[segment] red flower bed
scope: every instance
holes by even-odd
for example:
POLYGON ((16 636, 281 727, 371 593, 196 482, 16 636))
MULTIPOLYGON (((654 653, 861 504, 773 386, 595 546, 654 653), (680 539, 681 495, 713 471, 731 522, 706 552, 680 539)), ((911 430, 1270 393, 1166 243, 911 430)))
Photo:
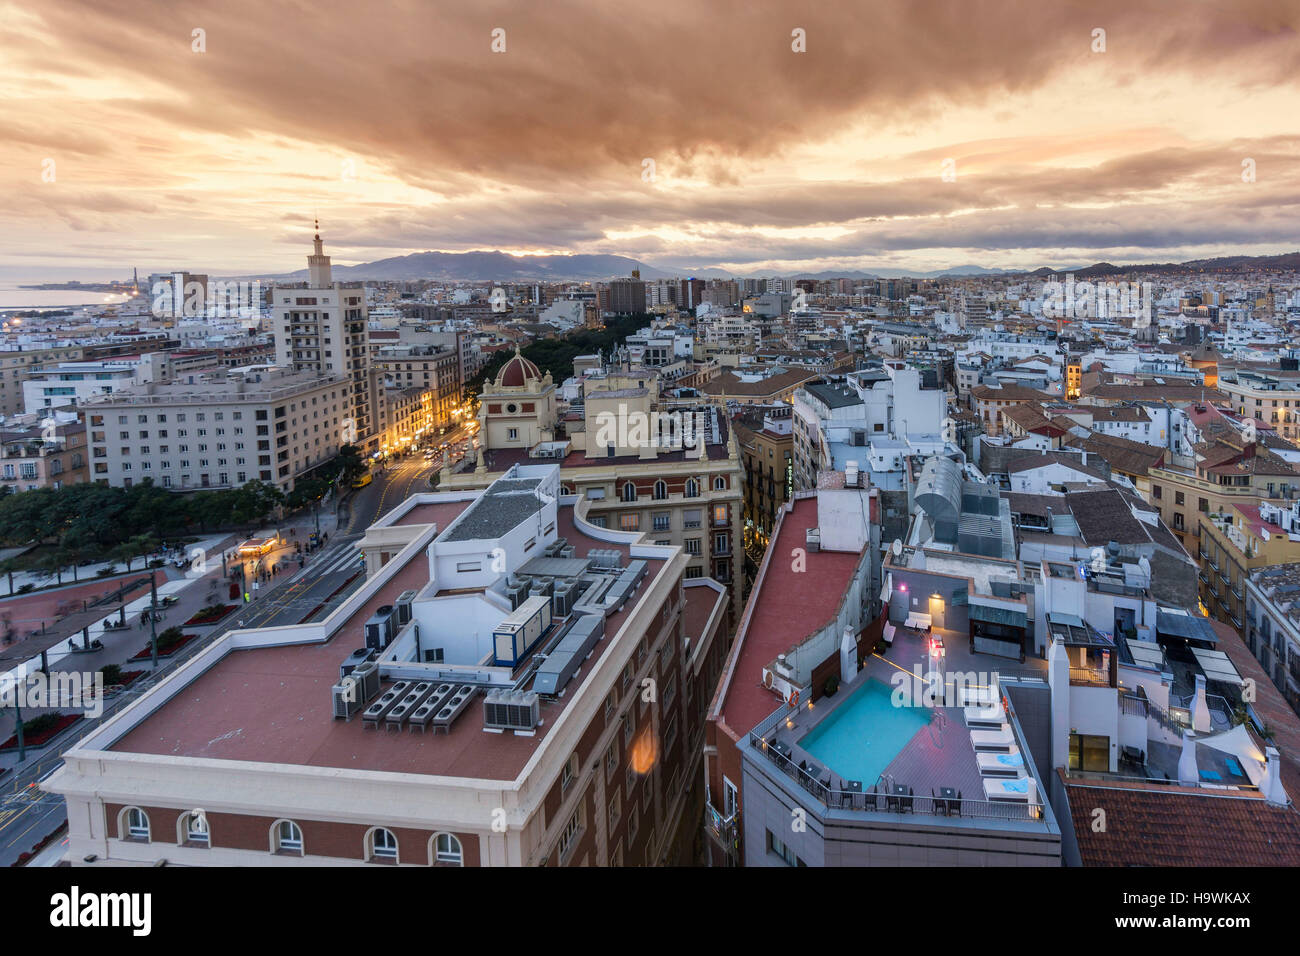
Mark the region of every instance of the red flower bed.
POLYGON ((23 866, 65 831, 68 825, 65 822, 43 839, 33 846, 32 851, 22 853, 15 862, 11 864, 11 867, 23 866))
MULTIPOLYGON (((30 748, 42 746, 46 742, 69 726, 82 718, 81 714, 66 714, 61 717, 56 724, 40 732, 33 734, 26 734, 24 740, 24 746, 30 748)), ((4 744, 0 744, 0 750, 16 749, 18 745, 18 740, 16 732, 4 744)))
MULTIPOLYGON (((192 641, 197 639, 198 636, 194 634, 186 634, 180 641, 164 650, 160 647, 158 653, 159 658, 165 658, 173 655, 182 648, 192 641)), ((141 651, 129 658, 130 661, 139 661, 151 659, 152 655, 151 646, 147 643, 141 651)))
POLYGON ((237 609, 237 605, 224 605, 222 609, 219 613, 205 615, 202 610, 196 614, 184 623, 184 626, 203 626, 213 624, 221 620, 237 609))
POLYGON ((122 671, 118 684, 121 686, 126 686, 147 672, 143 670, 122 671))

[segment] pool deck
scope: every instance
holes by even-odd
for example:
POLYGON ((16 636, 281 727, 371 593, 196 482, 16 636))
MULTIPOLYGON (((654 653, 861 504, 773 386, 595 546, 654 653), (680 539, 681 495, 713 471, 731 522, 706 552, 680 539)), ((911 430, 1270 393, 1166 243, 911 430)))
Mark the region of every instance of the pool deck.
MULTIPOLYGON (((932 721, 918 730, 888 763, 880 777, 913 788, 915 795, 928 797, 944 786, 961 791, 964 799, 984 799, 983 781, 961 707, 929 707, 932 721)), ((818 699, 812 706, 802 705, 768 737, 768 741, 789 745, 794 766, 806 761, 821 768, 820 779, 830 773, 832 789, 842 789, 845 778, 832 766, 803 749, 799 742, 826 720, 868 680, 875 680, 893 692, 897 673, 911 676, 913 664, 920 664, 922 675, 929 669, 924 635, 899 627, 893 644, 883 657, 871 656, 851 681, 842 685, 834 697, 818 699)), ((943 632, 947 649, 945 673, 982 671, 997 672, 1002 677, 1043 675, 1043 662, 1027 661, 1024 665, 983 654, 971 655, 965 648, 966 640, 951 632, 943 632)), ((869 791, 879 780, 861 780, 862 788, 869 791)), ((952 688, 953 682, 950 676, 945 684, 952 688)))

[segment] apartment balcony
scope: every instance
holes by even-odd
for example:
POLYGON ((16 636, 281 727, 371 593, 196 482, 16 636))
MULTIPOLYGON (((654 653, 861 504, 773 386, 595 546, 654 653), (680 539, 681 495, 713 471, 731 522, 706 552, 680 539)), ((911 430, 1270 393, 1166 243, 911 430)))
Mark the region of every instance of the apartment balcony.
POLYGON ((734 857, 739 855, 739 832, 737 814, 733 812, 730 816, 725 817, 710 804, 706 803, 705 808, 705 830, 707 834, 728 856, 734 857))
POLYGON ((1088 686, 1111 687, 1109 671, 1100 667, 1071 665, 1069 669, 1069 678, 1071 686, 1088 686))

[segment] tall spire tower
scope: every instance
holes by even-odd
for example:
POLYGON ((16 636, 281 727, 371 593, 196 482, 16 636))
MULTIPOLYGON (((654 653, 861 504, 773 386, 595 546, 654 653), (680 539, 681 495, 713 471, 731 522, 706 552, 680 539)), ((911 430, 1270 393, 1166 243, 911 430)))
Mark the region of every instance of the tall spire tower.
POLYGON ((332 288, 331 259, 323 253, 323 243, 319 231, 319 221, 315 220, 314 251, 312 255, 308 257, 309 273, 309 287, 317 289, 332 288))

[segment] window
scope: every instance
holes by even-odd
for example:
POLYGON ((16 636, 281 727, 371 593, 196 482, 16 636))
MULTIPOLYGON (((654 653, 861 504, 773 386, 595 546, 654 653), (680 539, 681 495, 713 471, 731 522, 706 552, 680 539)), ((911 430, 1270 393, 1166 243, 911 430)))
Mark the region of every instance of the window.
POLYGON ((150 824, 146 813, 138 808, 130 807, 125 814, 126 834, 124 839, 143 842, 150 842, 150 824))
POLYGON ((618 754, 616 745, 611 745, 607 751, 605 759, 606 779, 608 779, 615 771, 618 765, 618 754))
POLYGON ((726 479, 718 475, 714 480, 713 486, 715 491, 721 491, 726 490, 726 479))
POLYGON ((458 838, 452 834, 446 833, 439 833, 434 838, 435 845, 434 852, 435 861, 438 865, 451 866, 463 866, 463 852, 461 844, 458 838))
POLYGON ((274 837, 275 852, 287 854, 303 855, 304 844, 302 832, 295 822, 288 820, 282 820, 276 824, 273 831, 274 837))
POLYGON ((699 497, 699 486, 695 479, 691 479, 688 479, 685 485, 684 496, 688 498, 699 497))
POLYGON ((690 538, 685 540, 685 554, 697 556, 701 554, 701 538, 690 538))
POLYGON ((608 798, 609 808, 608 812, 609 828, 611 832, 616 828, 621 816, 621 800, 619 792, 616 790, 610 793, 608 798))
POLYGON ((665 531, 670 530, 671 512, 658 512, 653 515, 653 530, 658 531, 665 531))
POLYGON ((625 502, 635 502, 637 499, 637 494, 635 484, 629 481, 623 485, 621 499, 625 502))
POLYGON ((605 701, 604 713, 604 717, 606 724, 610 723, 613 717, 617 704, 617 693, 612 691, 605 701))
POLYGON ((578 808, 566 824, 562 832, 557 848, 562 861, 576 844, 581 828, 581 807, 578 808))
POLYGON ((667 498, 668 494, 666 482, 661 479, 656 481, 654 485, 653 496, 655 500, 663 500, 667 498))
POLYGON ((804 866, 803 861, 798 858, 793 851, 769 830, 766 834, 767 842, 767 851, 783 859, 788 866, 804 866))
POLYGON ((639 530, 639 514, 634 513, 620 515, 620 530, 627 532, 635 532, 639 530))
POLYGON ((578 771, 578 754, 572 754, 562 770, 560 783, 562 795, 565 794, 576 778, 578 771))
POLYGON ((1185 497, 1183 492, 1177 491, 1175 494, 1175 506, 1183 506, 1185 502, 1185 497))
POLYGON ((206 847, 210 845, 209 825, 205 815, 201 813, 189 813, 182 816, 181 821, 181 842, 188 845, 206 847))
POLYGON ((369 832, 369 844, 367 858, 373 862, 391 862, 396 863, 398 858, 398 846, 396 837, 390 830, 383 828, 375 828, 369 832))
POLYGON ((687 529, 699 528, 701 526, 702 514, 701 510, 697 509, 684 511, 683 527, 687 529))
POLYGON ((636 804, 630 804, 628 814, 628 842, 630 846, 638 831, 638 824, 639 822, 636 804))
POLYGON ((623 743, 625 747, 630 744, 634 734, 635 724, 631 713, 624 716, 622 734, 623 743))

